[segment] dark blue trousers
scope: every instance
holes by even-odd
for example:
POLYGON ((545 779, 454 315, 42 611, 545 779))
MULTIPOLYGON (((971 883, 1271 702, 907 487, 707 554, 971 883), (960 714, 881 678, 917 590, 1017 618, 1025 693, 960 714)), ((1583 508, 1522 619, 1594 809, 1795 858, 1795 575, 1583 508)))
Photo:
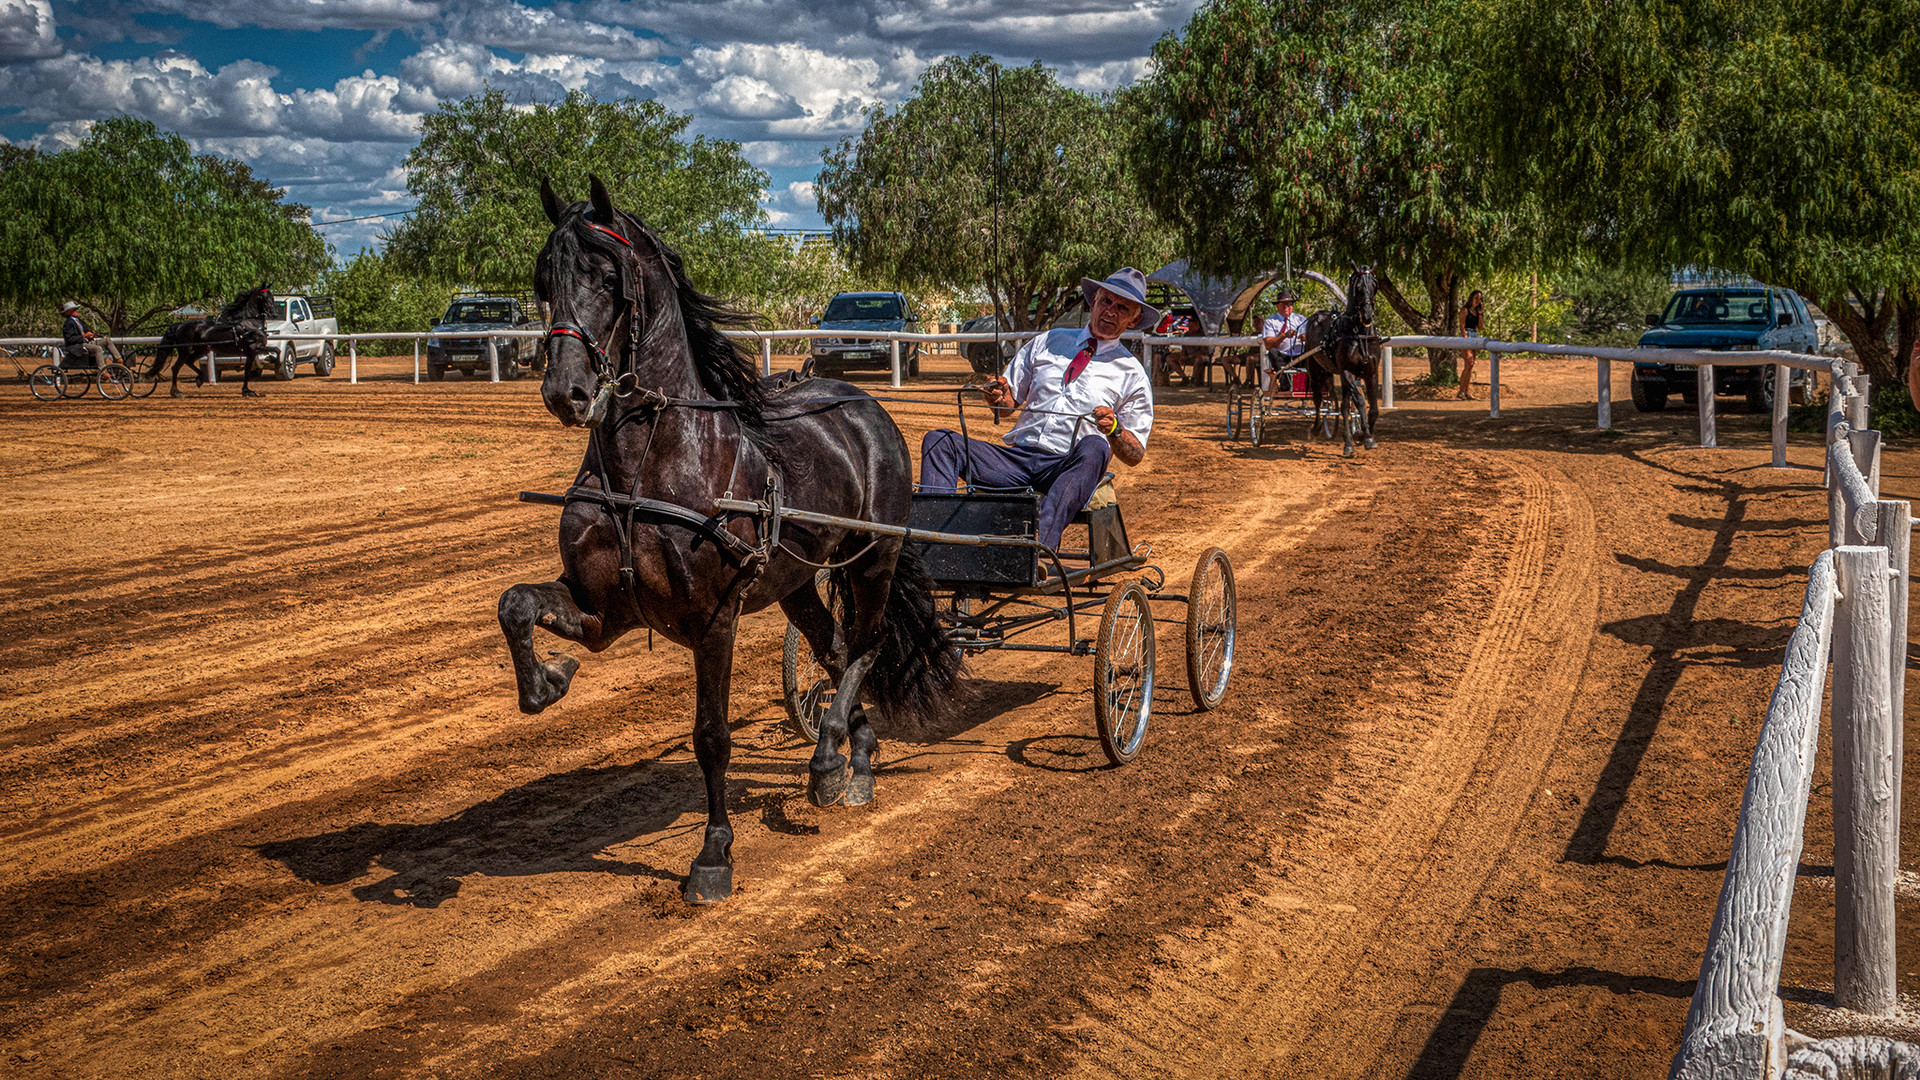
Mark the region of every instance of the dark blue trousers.
POLYGON ((954 492, 963 474, 969 485, 987 488, 1030 488, 1042 494, 1037 540, 1057 550, 1065 527, 1098 487, 1112 453, 1107 439, 1096 435, 1083 438, 1066 454, 964 438, 957 431, 941 429, 929 432, 922 441, 921 488, 931 492, 954 492))

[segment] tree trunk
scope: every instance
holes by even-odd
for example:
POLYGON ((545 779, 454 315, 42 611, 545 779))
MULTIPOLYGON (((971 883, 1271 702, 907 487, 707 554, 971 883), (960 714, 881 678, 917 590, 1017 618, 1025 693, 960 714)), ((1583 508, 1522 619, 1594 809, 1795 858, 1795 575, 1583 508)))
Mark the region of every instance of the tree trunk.
POLYGON ((1890 344, 1888 331, 1895 328, 1896 316, 1902 307, 1912 308, 1914 300, 1906 290, 1890 290, 1864 295, 1858 291, 1820 296, 1820 307, 1841 330, 1853 347, 1856 357, 1875 385, 1889 385, 1905 379, 1907 365, 1899 362, 1898 357, 1911 354, 1913 338, 1910 331, 1899 344, 1890 344), (1895 350, 1906 349, 1904 354, 1895 350))
MULTIPOLYGON (((1428 306, 1425 311, 1414 308, 1384 271, 1376 269, 1375 276, 1378 291, 1413 333, 1426 336, 1450 336, 1457 322, 1459 274, 1450 268, 1422 278, 1428 294, 1428 306)), ((1429 378, 1437 383, 1455 373, 1453 350, 1428 349, 1429 378)))

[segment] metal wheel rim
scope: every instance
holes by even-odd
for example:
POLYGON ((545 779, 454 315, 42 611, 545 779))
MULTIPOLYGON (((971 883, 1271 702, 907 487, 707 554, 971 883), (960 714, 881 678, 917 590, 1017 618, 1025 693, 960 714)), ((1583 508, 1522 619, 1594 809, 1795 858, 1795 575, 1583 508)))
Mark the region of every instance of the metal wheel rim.
POLYGON ((96 384, 97 389, 101 397, 107 400, 122 400, 131 393, 133 379, 132 372, 122 364, 108 364, 100 370, 96 384))
POLYGON ((132 396, 136 398, 145 398, 153 393, 157 385, 158 378, 157 373, 135 367, 131 369, 133 373, 131 388, 132 396))
POLYGON ((46 401, 56 400, 64 396, 64 375, 60 370, 49 365, 44 365, 29 376, 29 387, 31 395, 39 400, 46 401))
POLYGON ((71 399, 76 399, 84 396, 92 381, 90 372, 86 378, 75 378, 73 374, 62 369, 61 375, 60 390, 62 396, 71 399))
POLYGON ((1095 692, 1103 746, 1116 764, 1131 760, 1139 751, 1150 722, 1154 672, 1154 644, 1150 609, 1143 588, 1132 582, 1122 589, 1101 625, 1101 663, 1097 664, 1095 692))
POLYGON ((1236 641, 1237 600, 1225 554, 1216 549, 1203 558, 1189 589, 1189 672, 1195 704, 1204 709, 1212 709, 1223 699, 1232 668, 1236 641))

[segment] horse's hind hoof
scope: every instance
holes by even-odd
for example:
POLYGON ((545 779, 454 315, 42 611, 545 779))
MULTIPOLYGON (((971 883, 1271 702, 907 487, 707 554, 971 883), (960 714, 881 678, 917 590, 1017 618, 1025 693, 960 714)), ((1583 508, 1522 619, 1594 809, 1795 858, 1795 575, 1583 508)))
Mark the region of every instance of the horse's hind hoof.
POLYGON ((264 396, 250 389, 246 389, 242 391, 242 397, 251 397, 258 398, 264 396))
POLYGON ((1364 447, 1369 450, 1373 450, 1376 449, 1376 443, 1374 439, 1369 438, 1364 441, 1364 447))
POLYGON ((817 772, 809 773, 808 795, 810 802, 819 807, 830 807, 845 802, 850 785, 851 770, 848 764, 843 763, 839 768, 825 773, 817 772))
POLYGON ((730 866, 704 866, 693 864, 683 890, 683 900, 690 904, 710 904, 728 900, 732 893, 731 877, 732 871, 730 866))
POLYGON ((177 399, 185 397, 184 393, 176 388, 171 390, 169 397, 177 399))
POLYGON ((875 782, 872 774, 856 772, 851 775, 844 794, 844 804, 850 807, 863 806, 873 801, 875 794, 875 782))

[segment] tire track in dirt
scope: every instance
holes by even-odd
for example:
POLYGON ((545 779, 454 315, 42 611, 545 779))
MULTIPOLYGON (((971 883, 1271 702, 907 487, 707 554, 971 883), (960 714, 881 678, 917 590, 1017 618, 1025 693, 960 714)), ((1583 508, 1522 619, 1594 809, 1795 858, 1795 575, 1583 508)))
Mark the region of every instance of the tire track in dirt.
POLYGON ((1081 1076, 1186 1076, 1199 1060, 1217 1077, 1268 1076, 1292 1066, 1322 1074, 1372 1076, 1387 1064, 1355 1050, 1382 1045, 1377 1036, 1436 975, 1461 963, 1448 949, 1469 909, 1496 869, 1549 761, 1548 753, 1578 685, 1598 611, 1592 512, 1577 487, 1510 461, 1520 483, 1520 506, 1498 591, 1450 701, 1420 741, 1367 739, 1300 834, 1285 842, 1235 905, 1230 926, 1194 939, 1170 938, 1163 944, 1176 972, 1158 976, 1145 1004, 1106 1002, 1119 1020, 1080 1065, 1081 1076))

